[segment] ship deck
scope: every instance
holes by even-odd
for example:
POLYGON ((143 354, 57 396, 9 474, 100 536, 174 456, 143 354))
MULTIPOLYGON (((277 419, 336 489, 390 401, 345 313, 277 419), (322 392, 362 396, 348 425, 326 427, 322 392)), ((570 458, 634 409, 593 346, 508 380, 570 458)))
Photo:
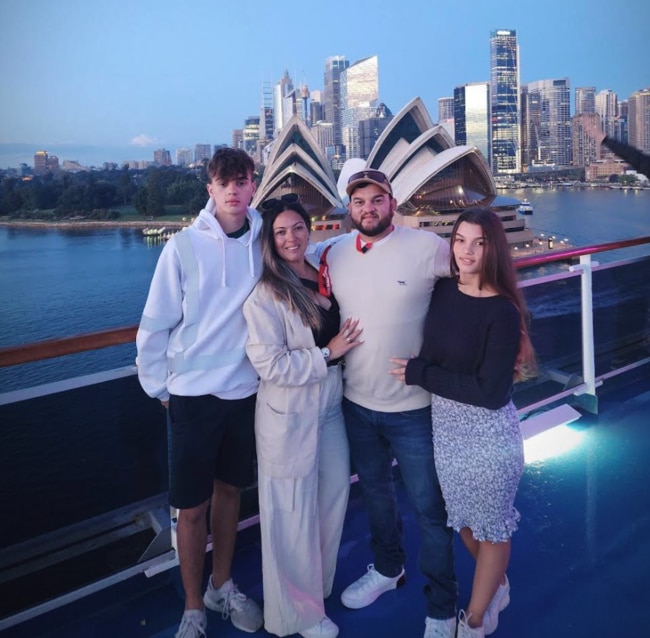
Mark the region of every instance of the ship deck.
MULTIPOLYGON (((645 636, 645 616, 650 600, 646 577, 650 561, 650 489, 647 479, 647 460, 650 456, 650 430, 647 419, 650 408, 650 366, 644 365, 608 382, 599 394, 599 415, 587 414, 563 430, 562 441, 576 444, 571 450, 526 464, 516 503, 523 517, 514 538, 512 560, 508 571, 512 589, 510 606, 502 613, 496 636, 536 638, 584 636, 645 636)), ((173 637, 182 612, 183 604, 178 567, 150 578, 140 575, 7 630, 6 638, 31 637, 56 638, 173 637)), ((416 566, 418 534, 414 517, 400 485, 398 491, 404 521, 405 539, 409 554, 406 586, 382 596, 375 604, 363 610, 345 610, 338 597, 345 586, 362 574, 371 558, 368 546, 369 536, 365 514, 358 493, 358 484, 353 484, 333 593, 326 603, 327 614, 340 626, 341 636, 377 638, 422 635, 424 616, 423 579, 416 566)), ((262 595, 259 527, 255 525, 240 532, 232 572, 241 589, 261 602, 262 595)), ((468 602, 473 566, 467 554, 457 541, 456 556, 461 608, 468 602)), ((228 638, 243 635, 218 614, 209 612, 208 637, 228 638)), ((257 636, 271 635, 262 629, 257 636)))

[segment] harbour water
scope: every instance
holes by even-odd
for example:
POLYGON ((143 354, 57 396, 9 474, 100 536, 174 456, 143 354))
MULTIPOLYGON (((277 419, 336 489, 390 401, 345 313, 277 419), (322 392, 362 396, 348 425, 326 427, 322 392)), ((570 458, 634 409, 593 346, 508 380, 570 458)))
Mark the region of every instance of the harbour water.
MULTIPOLYGON (((81 229, 0 227, 0 347, 8 346, 137 324, 140 316, 150 280, 163 244, 147 242, 138 228, 81 229)), ((650 234, 650 191, 588 190, 555 189, 507 191, 508 196, 531 200, 535 213, 525 219, 536 235, 555 236, 557 243, 566 238, 571 245, 582 246, 650 234)), ((135 350, 133 343, 93 353, 87 353, 0 370, 0 392, 12 390, 83 374, 129 365, 134 362, 135 350)), ((648 247, 639 247, 638 255, 648 251, 648 247)))

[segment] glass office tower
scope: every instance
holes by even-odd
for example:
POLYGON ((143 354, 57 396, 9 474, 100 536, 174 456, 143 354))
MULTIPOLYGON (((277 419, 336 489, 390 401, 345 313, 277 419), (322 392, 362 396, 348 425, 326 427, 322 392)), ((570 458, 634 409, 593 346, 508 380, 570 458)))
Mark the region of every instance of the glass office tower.
POLYGON ((470 83, 454 88, 454 138, 457 145, 467 145, 476 146, 487 161, 490 156, 490 147, 489 112, 490 104, 488 83, 470 83))
POLYGON ((490 43, 490 62, 491 66, 490 83, 491 105, 491 167, 494 174, 513 173, 521 173, 520 130, 520 91, 519 68, 519 52, 517 42, 516 30, 499 29, 491 32, 490 43))
POLYGON ((343 140, 347 158, 360 157, 359 136, 359 121, 373 117, 379 104, 378 56, 372 56, 353 63, 340 76, 341 104, 341 124, 343 140))

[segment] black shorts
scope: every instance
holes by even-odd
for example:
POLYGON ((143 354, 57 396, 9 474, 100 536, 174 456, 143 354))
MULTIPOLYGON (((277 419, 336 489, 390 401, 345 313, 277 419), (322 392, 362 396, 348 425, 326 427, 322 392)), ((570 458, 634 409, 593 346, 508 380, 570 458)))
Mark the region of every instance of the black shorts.
POLYGON ((244 399, 226 400, 210 395, 191 397, 171 395, 168 408, 169 438, 169 504, 178 509, 194 508, 212 497, 214 479, 242 488, 252 484, 254 477, 255 442, 254 421, 256 394, 244 399))

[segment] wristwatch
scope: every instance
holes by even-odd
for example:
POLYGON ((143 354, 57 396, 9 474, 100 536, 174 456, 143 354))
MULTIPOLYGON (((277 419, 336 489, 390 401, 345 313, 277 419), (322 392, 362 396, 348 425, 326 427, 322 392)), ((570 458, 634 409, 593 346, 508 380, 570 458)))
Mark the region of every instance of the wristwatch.
POLYGON ((331 355, 330 349, 326 347, 322 347, 324 348, 320 348, 322 354, 324 358, 326 363, 329 363, 331 355))

